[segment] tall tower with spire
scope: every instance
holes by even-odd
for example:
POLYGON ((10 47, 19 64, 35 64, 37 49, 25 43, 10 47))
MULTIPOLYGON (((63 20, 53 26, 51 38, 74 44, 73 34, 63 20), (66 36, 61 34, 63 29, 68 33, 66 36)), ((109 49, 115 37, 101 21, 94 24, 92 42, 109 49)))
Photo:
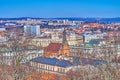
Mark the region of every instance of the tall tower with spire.
POLYGON ((66 35, 66 31, 65 27, 63 33, 63 37, 62 44, 63 44, 67 42, 66 35))
POLYGON ((70 50, 67 40, 66 35, 67 35, 65 27, 63 33, 62 39, 63 37, 62 42, 62 50, 61 51, 63 52, 60 52, 66 56, 70 56, 70 50))

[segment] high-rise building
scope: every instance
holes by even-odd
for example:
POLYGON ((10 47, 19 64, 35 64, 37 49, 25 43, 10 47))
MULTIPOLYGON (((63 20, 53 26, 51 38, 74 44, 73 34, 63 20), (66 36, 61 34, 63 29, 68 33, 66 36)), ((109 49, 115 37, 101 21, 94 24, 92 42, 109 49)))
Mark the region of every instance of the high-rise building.
POLYGON ((40 36, 40 26, 38 25, 32 25, 31 28, 31 34, 37 36, 37 37, 40 36))
POLYGON ((31 35, 30 31, 31 33, 31 29, 30 25, 25 25, 24 28, 24 35, 26 36, 30 36, 31 35))
POLYGON ((38 25, 25 25, 24 28, 24 34, 27 36, 38 36, 36 37, 40 36, 40 26, 38 25))

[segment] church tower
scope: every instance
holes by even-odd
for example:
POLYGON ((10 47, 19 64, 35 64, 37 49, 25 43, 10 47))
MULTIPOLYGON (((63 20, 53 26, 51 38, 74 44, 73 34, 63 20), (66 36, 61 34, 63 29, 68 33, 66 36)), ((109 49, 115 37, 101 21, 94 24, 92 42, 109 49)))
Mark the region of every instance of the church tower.
POLYGON ((64 28, 63 34, 62 39, 63 37, 62 44, 65 44, 67 42, 66 33, 66 29, 64 28))
POLYGON ((61 51, 62 55, 69 56, 70 56, 70 50, 67 40, 66 36, 67 32, 66 34, 66 29, 64 28, 63 34, 62 39, 63 37, 62 42, 62 50, 61 51))

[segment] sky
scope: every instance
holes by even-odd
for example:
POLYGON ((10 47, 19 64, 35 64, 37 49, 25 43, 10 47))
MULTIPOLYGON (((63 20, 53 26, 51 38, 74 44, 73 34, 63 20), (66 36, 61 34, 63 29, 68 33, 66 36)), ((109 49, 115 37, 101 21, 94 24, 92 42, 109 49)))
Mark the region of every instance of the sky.
POLYGON ((0 18, 10 18, 27 17, 32 17, 47 18, 70 17, 96 17, 103 18, 120 17, 120 0, 0 0, 0 18))

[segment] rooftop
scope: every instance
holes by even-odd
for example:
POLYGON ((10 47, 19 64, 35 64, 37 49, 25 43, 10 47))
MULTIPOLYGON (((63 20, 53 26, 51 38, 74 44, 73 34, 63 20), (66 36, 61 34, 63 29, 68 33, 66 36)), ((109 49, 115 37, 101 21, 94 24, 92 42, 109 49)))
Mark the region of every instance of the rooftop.
POLYGON ((81 62, 79 61, 83 61, 82 62, 83 67, 85 65, 91 65, 95 67, 98 65, 104 64, 107 62, 103 60, 98 60, 83 58, 81 59, 73 57, 73 62, 72 62, 65 60, 61 60, 54 58, 53 58, 39 57, 37 58, 35 58, 30 61, 35 62, 36 62, 44 64, 52 65, 56 66, 65 67, 73 66, 80 65, 81 62))
POLYGON ((30 61, 35 62, 36 62, 45 64, 57 66, 64 67, 72 66, 73 65, 70 61, 55 59, 57 58, 49 58, 41 57, 37 57, 39 58, 35 58, 30 61))
POLYGON ((50 51, 56 53, 59 51, 62 44, 63 43, 50 43, 49 46, 48 45, 45 49, 46 51, 50 51))

